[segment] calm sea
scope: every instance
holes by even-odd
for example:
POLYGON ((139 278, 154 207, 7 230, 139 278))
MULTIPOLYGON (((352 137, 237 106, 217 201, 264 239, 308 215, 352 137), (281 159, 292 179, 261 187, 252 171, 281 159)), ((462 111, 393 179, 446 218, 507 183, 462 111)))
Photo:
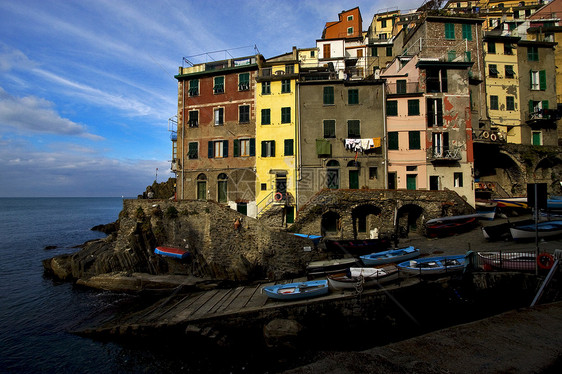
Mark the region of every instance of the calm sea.
POLYGON ((245 364, 251 357, 230 364, 223 359, 217 360, 215 352, 208 352, 204 357, 180 346, 167 347, 146 342, 128 343, 111 343, 97 341, 75 335, 70 332, 75 326, 131 296, 78 288, 67 282, 56 282, 43 275, 42 260, 61 254, 78 251, 74 247, 88 240, 104 237, 104 234, 89 230, 93 226, 115 221, 122 207, 122 198, 0 198, 0 373, 156 373, 179 372, 201 373, 206 372, 246 372, 255 371, 245 364), (47 251, 45 246, 57 246, 47 251))

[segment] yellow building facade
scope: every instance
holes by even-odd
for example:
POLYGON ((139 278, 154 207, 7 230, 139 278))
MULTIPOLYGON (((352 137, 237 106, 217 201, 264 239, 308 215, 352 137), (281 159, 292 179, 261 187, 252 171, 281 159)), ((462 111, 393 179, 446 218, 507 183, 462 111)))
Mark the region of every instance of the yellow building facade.
POLYGON ((297 84, 299 69, 297 52, 295 48, 292 53, 275 57, 267 60, 260 66, 257 82, 256 91, 256 196, 258 218, 270 208, 276 206, 285 206, 285 223, 292 223, 295 215, 296 179, 296 172, 298 152, 297 114, 297 84))

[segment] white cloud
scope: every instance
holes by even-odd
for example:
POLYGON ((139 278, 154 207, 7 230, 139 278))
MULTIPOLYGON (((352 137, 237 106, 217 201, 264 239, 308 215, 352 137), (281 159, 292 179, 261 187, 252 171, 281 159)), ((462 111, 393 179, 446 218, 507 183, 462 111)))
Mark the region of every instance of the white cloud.
POLYGON ((54 108, 54 104, 48 101, 34 96, 16 97, 10 95, 0 87, 0 125, 4 128, 9 127, 16 130, 20 133, 45 133, 83 137, 92 140, 102 140, 103 138, 97 135, 90 133, 85 126, 74 122, 68 119, 60 117, 54 108))

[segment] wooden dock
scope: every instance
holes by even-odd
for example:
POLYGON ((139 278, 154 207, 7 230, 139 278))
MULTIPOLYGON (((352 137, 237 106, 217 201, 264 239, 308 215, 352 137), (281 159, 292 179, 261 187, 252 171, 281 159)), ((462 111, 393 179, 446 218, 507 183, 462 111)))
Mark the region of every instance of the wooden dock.
MULTIPOLYGON (((254 314, 261 315, 275 314, 278 309, 286 310, 293 308, 301 308, 324 303, 331 304, 336 301, 347 299, 355 299, 359 296, 355 290, 343 291, 331 291, 328 295, 309 299, 289 301, 281 301, 268 298, 262 291, 263 287, 280 283, 292 283, 305 281, 307 278, 298 278, 279 282, 260 283, 250 286, 243 286, 227 289, 216 289, 185 295, 173 294, 140 311, 120 317, 113 317, 94 328, 85 328, 78 333, 88 335, 109 334, 127 335, 145 331, 165 328, 184 327, 190 325, 199 325, 214 321, 225 323, 229 320, 238 320, 246 315, 254 314)), ((367 289, 362 292, 361 296, 387 292, 419 283, 419 279, 415 277, 402 279, 395 283, 384 285, 384 289, 367 289)))

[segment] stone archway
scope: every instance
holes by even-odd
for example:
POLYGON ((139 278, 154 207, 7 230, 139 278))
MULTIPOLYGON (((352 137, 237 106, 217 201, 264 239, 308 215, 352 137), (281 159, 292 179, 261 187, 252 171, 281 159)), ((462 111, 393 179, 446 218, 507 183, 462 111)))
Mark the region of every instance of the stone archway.
POLYGON ((360 205, 352 209, 352 213, 353 235, 355 239, 368 239, 377 236, 382 226, 381 209, 373 205, 368 204, 364 205, 360 205))
POLYGON ((534 170, 534 174, 535 182, 547 184, 547 190, 550 195, 562 195, 562 159, 557 156, 549 156, 540 160, 537 164, 534 170))
POLYGON ((340 214, 332 211, 329 211, 322 214, 321 223, 321 235, 325 237, 338 237, 338 235, 341 231, 341 218, 340 214))
POLYGON ((423 218, 425 212, 423 208, 415 204, 405 204, 397 210, 396 228, 395 229, 397 234, 401 237, 407 237, 410 232, 414 232, 416 233, 423 234, 423 218))
POLYGON ((491 163, 494 167, 496 175, 496 194, 500 196, 523 196, 526 192, 526 167, 522 164, 511 154, 511 153, 501 150, 496 156, 493 163, 491 163))

